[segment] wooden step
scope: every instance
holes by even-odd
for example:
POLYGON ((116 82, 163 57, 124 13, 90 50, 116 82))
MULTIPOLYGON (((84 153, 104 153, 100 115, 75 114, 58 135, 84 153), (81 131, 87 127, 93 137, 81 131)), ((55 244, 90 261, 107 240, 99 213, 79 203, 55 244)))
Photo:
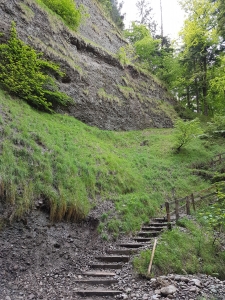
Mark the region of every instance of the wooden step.
POLYGON ((122 294, 122 291, 114 290, 95 289, 93 290, 82 290, 75 292, 79 295, 84 297, 89 296, 114 296, 122 294))
POLYGON ((142 231, 162 231, 162 230, 166 228, 164 226, 160 226, 156 227, 158 226, 154 226, 148 225, 150 226, 144 226, 142 227, 142 231))
POLYGON ((90 268, 99 269, 119 269, 123 267, 123 264, 103 264, 105 263, 101 264, 96 264, 92 263, 94 264, 90 264, 90 268))
POLYGON ((122 243, 118 245, 121 247, 130 248, 134 249, 132 248, 138 248, 142 247, 146 245, 146 243, 122 243))
POLYGON ((138 233, 138 236, 143 237, 155 237, 159 235, 160 233, 160 231, 142 231, 138 233))
POLYGON ((153 218, 152 221, 155 222, 160 223, 167 222, 167 221, 166 217, 162 217, 164 218, 153 218))
POLYGON ((78 283, 91 284, 96 285, 100 284, 105 285, 109 285, 114 284, 118 282, 116 279, 78 279, 80 280, 75 280, 76 283, 78 283))
POLYGON ((129 255, 133 254, 137 252, 137 249, 116 249, 110 250, 110 249, 106 251, 108 254, 118 254, 125 255, 129 255))
POLYGON ((148 226, 161 227, 165 228, 166 226, 167 228, 168 222, 162 222, 164 223, 160 222, 158 223, 156 222, 150 222, 148 226))
POLYGON ((99 256, 95 257, 96 259, 107 262, 128 262, 129 260, 129 256, 120 256, 122 255, 118 256, 114 255, 115 256, 99 256))
POLYGON ((151 244, 149 243, 153 240, 152 239, 151 237, 136 237, 132 239, 135 241, 143 244, 143 246, 146 246, 146 244, 151 244))
POLYGON ((83 272, 82 275, 84 276, 99 277, 111 277, 116 276, 116 273, 111 272, 97 271, 86 271, 88 272, 83 272))
POLYGON ((124 256, 130 255, 137 252, 137 249, 124 249, 121 248, 117 249, 109 249, 105 251, 109 254, 116 255, 116 254, 121 255, 126 255, 124 256))

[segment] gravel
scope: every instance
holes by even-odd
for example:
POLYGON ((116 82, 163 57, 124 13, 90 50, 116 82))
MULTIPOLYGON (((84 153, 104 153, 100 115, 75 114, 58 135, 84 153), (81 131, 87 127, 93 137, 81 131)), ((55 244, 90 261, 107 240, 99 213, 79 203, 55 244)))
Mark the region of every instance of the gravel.
MULTIPOLYGON (((86 289, 101 288, 122 291, 119 296, 112 297, 106 296, 85 298, 89 300, 94 299, 98 300, 103 299, 130 299, 134 300, 173 299, 181 300, 202 299, 210 299, 225 300, 225 282, 213 277, 202 274, 190 275, 169 274, 148 280, 139 277, 134 272, 132 268, 132 256, 128 263, 123 264, 122 269, 115 270, 117 283, 109 287, 104 287, 100 285, 92 286, 85 284, 78 283, 77 280, 84 278, 83 272, 90 270, 89 266, 91 262, 95 262, 95 257, 104 254, 107 248, 113 249, 117 248, 116 243, 102 241, 97 232, 98 218, 102 212, 98 208, 98 212, 95 212, 80 224, 68 223, 63 223, 51 224, 47 214, 39 210, 35 210, 26 218, 26 222, 16 222, 3 230, 0 234, 0 300, 17 300, 44 299, 46 300, 83 299, 75 293, 80 289, 86 289)), ((120 241, 129 241, 130 237, 121 237, 120 241)))

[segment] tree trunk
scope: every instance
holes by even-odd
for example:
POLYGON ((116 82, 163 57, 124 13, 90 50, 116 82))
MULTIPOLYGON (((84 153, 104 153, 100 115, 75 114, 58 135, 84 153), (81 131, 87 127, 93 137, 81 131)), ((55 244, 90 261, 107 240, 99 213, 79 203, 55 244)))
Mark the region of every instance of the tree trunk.
MULTIPOLYGON (((204 115, 207 116, 208 116, 208 112, 207 95, 207 58, 205 54, 203 57, 203 80, 202 85, 203 99, 203 103, 204 115)), ((206 52, 206 49, 205 50, 206 52)))
POLYGON ((189 109, 191 109, 190 96, 190 87, 188 86, 186 87, 187 101, 187 105, 189 109))
MULTIPOLYGON (((199 88, 198 79, 199 78, 195 77, 195 87, 196 101, 196 105, 197 113, 200 113, 200 107, 199 92, 199 88)), ((196 75, 196 61, 194 58, 194 71, 196 75)))

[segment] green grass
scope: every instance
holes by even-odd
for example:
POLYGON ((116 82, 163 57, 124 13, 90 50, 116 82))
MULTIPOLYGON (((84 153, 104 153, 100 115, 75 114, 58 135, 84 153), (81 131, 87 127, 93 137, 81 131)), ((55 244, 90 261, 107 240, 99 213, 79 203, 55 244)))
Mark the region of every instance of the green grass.
MULTIPOLYGON (((162 234, 155 253, 153 265, 153 275, 168 274, 168 273, 187 274, 185 273, 191 274, 202 273, 210 275, 215 275, 223 279, 225 278, 225 252, 221 247, 219 240, 215 243, 212 230, 204 224, 184 218, 178 222, 181 227, 174 227, 171 231, 167 231, 162 234)), ((151 255, 151 250, 141 252, 140 257, 136 257, 133 262, 136 270, 141 274, 146 275, 151 255)))
POLYGON ((3 204, 10 212, 9 216, 10 220, 21 216, 34 207, 36 200, 42 199, 50 213, 51 220, 79 220, 86 216, 98 199, 114 201, 116 209, 116 215, 111 212, 104 212, 107 214, 102 220, 103 225, 101 231, 103 235, 110 231, 115 238, 119 233, 138 230, 142 222, 159 213, 159 205, 171 196, 171 190, 175 187, 177 198, 209 186, 209 182, 192 174, 191 165, 208 161, 216 153, 222 152, 224 145, 212 143, 204 146, 205 141, 195 140, 178 154, 173 152, 174 139, 172 129, 150 129, 142 131, 122 132, 104 131, 86 125, 72 117, 56 114, 50 115, 36 111, 22 101, 11 98, 0 90, 0 128, 1 132, 0 181, 0 193, 3 204), (145 140, 145 146, 141 146, 145 140))

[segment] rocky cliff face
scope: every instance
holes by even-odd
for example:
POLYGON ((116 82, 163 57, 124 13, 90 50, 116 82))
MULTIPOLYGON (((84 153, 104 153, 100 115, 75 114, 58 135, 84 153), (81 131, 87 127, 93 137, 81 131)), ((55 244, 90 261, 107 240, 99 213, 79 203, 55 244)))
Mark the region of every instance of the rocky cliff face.
POLYGON ((18 34, 21 39, 43 53, 47 59, 53 60, 61 65, 66 74, 59 84, 61 89, 74 99, 74 103, 64 111, 58 106, 57 111, 67 113, 90 125, 109 130, 120 130, 143 129, 149 127, 172 127, 172 120, 175 113, 172 106, 174 101, 165 88, 152 77, 139 72, 131 66, 123 67, 115 57, 120 47, 126 44, 119 34, 116 28, 104 16, 95 0, 76 0, 77 5, 83 3, 89 10, 90 17, 81 27, 79 33, 75 33, 67 28, 58 17, 47 12, 37 4, 35 0, 0 0, 0 31, 5 33, 5 37, 1 37, 2 40, 8 36, 12 21, 16 21, 18 34))

